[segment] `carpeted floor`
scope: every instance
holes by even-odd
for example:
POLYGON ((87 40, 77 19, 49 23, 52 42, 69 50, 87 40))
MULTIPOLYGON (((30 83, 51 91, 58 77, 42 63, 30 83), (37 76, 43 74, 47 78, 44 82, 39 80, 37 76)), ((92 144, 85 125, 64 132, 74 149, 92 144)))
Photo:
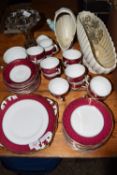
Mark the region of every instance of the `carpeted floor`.
MULTIPOLYGON (((109 159, 110 158, 106 158, 102 159, 63 159, 59 165, 55 170, 48 174, 51 175, 112 175, 117 174, 117 158, 113 158, 109 159)), ((5 169, 0 163, 0 175, 16 175, 16 173, 10 171, 5 169)), ((41 175, 39 174, 41 173, 37 174, 35 175, 41 175)))

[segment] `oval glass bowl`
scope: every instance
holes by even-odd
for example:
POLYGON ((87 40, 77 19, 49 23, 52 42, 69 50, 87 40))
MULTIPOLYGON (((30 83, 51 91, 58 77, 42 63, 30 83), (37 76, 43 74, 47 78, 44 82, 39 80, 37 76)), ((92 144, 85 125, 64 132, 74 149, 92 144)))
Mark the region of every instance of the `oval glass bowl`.
POLYGON ((54 22, 55 26, 54 24, 55 29, 54 29, 57 41, 61 49, 64 50, 68 49, 71 45, 73 41, 76 31, 76 20, 75 16, 71 10, 67 8, 61 8, 55 12, 54 22))
POLYGON ((77 17, 77 37, 82 51, 84 56, 83 55, 83 62, 88 68, 90 72, 98 74, 107 74, 114 70, 116 68, 117 58, 114 45, 110 35, 105 25, 101 19, 94 14, 90 12, 86 11, 83 11, 79 13, 77 17))

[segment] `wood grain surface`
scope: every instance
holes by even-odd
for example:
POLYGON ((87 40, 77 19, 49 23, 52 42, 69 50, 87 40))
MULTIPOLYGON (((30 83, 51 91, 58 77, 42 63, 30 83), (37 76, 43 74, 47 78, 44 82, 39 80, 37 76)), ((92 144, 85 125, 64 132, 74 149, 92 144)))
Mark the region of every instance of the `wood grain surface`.
MULTIPOLYGON (((50 94, 48 90, 48 86, 49 80, 45 79, 42 74, 41 77, 41 83, 37 91, 33 93, 39 94, 43 96, 49 97, 53 99, 57 102, 59 107, 58 126, 53 140, 50 146, 44 150, 39 151, 31 152, 27 154, 21 154, 21 155, 10 152, 10 151, 3 147, 0 147, 0 156, 8 156, 29 157, 64 157, 64 158, 68 157, 72 158, 76 157, 80 157, 84 158, 87 157, 91 158, 102 157, 112 157, 117 156, 117 70, 114 70, 113 72, 108 75, 106 75, 110 80, 111 81, 113 86, 113 90, 109 97, 103 102, 110 108, 111 112, 112 110, 115 125, 111 136, 107 142, 97 149, 92 151, 76 151, 71 149, 64 137, 63 132, 62 119, 63 113, 67 105, 73 100, 86 95, 87 93, 85 90, 81 91, 76 91, 70 90, 68 94, 66 96, 64 101, 59 100, 61 99, 57 99, 50 94)), ((3 55, 4 51, 10 47, 20 45, 18 46, 23 46, 24 40, 24 38, 22 34, 10 35, 5 35, 1 33, 0 36, 0 66, 4 66, 5 68, 5 64, 3 61, 3 55)), ((1 103, 3 99, 9 95, 13 94, 12 93, 8 91, 3 82, 2 77, 2 72, 3 70, 1 68, 0 73, 0 103, 1 103)), ((55 34, 48 29, 46 30, 38 30, 34 35, 35 38, 41 34, 45 34, 51 37, 56 41, 55 34)), ((75 48, 79 49, 79 45, 77 41, 77 39, 73 44, 73 48, 75 48)), ((62 59, 62 52, 60 51, 59 53, 55 55, 57 58, 62 59)), ((60 76, 65 77, 64 73, 60 76)), ((90 73, 90 76, 96 76, 94 75, 90 73)))

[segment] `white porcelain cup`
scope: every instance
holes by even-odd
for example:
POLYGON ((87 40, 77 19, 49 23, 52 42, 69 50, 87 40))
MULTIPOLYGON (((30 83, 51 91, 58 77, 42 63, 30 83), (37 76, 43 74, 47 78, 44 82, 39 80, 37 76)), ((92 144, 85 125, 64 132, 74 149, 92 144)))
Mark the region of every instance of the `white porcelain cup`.
POLYGON ((58 58, 54 57, 48 57, 46 58, 42 60, 41 60, 40 64, 41 70, 42 71, 44 76, 48 79, 50 79, 57 76, 61 74, 61 70, 60 61, 58 58))
POLYGON ((40 46, 44 48, 45 52, 46 57, 47 56, 51 56, 58 52, 59 48, 58 47, 53 41, 52 39, 48 38, 41 40, 39 43, 40 46))
POLYGON ((64 99, 63 98, 63 96, 67 93, 69 89, 69 85, 68 81, 63 78, 59 77, 58 77, 56 78, 55 78, 51 80, 50 81, 48 87, 49 90, 52 95, 58 98, 64 99))
POLYGON ((46 35, 43 34, 39 35, 36 39, 37 44, 39 45, 41 41, 45 39, 49 39, 50 38, 46 35))
POLYGON ((112 89, 112 85, 110 81, 110 80, 105 77, 101 76, 96 76, 94 77, 90 80, 88 88, 88 92, 89 96, 102 100, 104 99, 111 93, 112 89))
POLYGON ((76 90, 78 89, 86 83, 86 69, 84 65, 78 64, 71 64, 73 65, 68 65, 65 69, 65 74, 70 85, 71 89, 76 90))
POLYGON ((13 46, 15 47, 11 47, 4 52, 3 57, 4 62, 8 64, 9 63, 17 59, 23 59, 27 58, 27 56, 26 49, 24 47, 18 46, 13 46))
POLYGON ((33 62, 39 64, 41 60, 45 58, 45 56, 44 49, 42 47, 38 46, 33 46, 31 47, 30 47, 26 50, 28 55, 28 59, 33 62))
POLYGON ((62 56, 63 54, 63 63, 65 67, 72 64, 80 63, 82 58, 82 55, 80 50, 74 49, 70 49, 63 51, 63 52, 62 56))

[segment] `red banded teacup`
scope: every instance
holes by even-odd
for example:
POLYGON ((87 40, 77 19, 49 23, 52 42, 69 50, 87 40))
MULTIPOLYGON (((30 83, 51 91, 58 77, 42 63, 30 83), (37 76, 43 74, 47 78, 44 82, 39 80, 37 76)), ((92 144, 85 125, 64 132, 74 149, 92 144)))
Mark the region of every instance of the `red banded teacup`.
POLYGON ((73 49, 70 49, 63 51, 63 63, 65 67, 72 64, 80 63, 82 56, 81 52, 79 50, 73 49))
POLYGON ((54 79, 50 80, 48 87, 49 90, 52 95, 62 100, 64 100, 64 96, 68 93, 69 89, 69 84, 67 80, 63 78, 59 77, 55 77, 57 78, 52 78, 54 79))
POLYGON ((38 45, 39 45, 41 41, 45 39, 49 39, 50 38, 46 35, 42 34, 38 36, 37 35, 36 41, 38 45))
POLYGON ((106 77, 100 76, 96 76, 92 78, 89 83, 88 88, 88 95, 91 97, 101 100, 105 99, 111 92, 112 90, 112 85, 110 81, 110 79, 109 81, 106 77))
POLYGON ((71 64, 73 65, 68 65, 65 69, 65 74, 69 83, 71 87, 71 89, 76 90, 80 88, 81 86, 85 84, 86 70, 85 66, 80 64, 71 64))
POLYGON ((51 56, 58 52, 58 50, 59 50, 57 45, 54 43, 52 39, 48 38, 41 40, 39 43, 40 46, 44 48, 45 52, 46 57, 47 56, 51 56))
POLYGON ((28 55, 28 59, 33 62, 39 64, 41 60, 45 58, 45 56, 44 49, 42 47, 38 46, 33 46, 31 47, 30 47, 26 50, 28 55))
POLYGON ((61 74, 61 70, 60 61, 58 58, 54 57, 48 57, 44 59, 40 62, 41 71, 42 71, 44 76, 48 79, 50 79, 57 76, 61 74))

